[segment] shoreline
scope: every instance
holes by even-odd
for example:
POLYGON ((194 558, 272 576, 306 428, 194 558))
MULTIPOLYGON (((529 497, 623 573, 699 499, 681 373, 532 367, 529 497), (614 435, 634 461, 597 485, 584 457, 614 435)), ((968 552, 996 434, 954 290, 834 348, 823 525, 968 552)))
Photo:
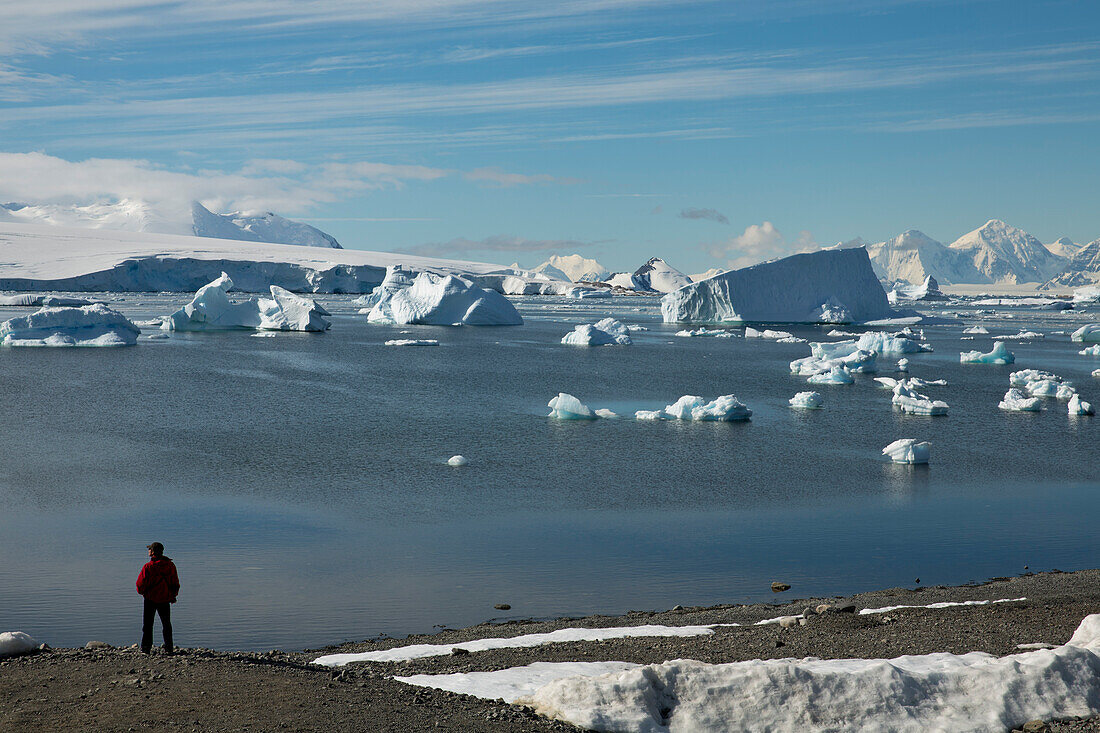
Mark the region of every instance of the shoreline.
MULTIPOLYGON (((419 635, 352 642, 299 652, 246 653, 184 648, 175 655, 143 655, 131 648, 57 649, 0 661, 0 730, 39 731, 75 728, 106 730, 333 730, 579 731, 570 724, 544 718, 523 707, 397 682, 394 676, 499 670, 540 661, 620 661, 648 664, 686 657, 712 663, 774 658, 888 658, 912 654, 981 651, 1000 656, 1019 652, 1018 644, 1063 644, 1086 615, 1100 611, 1100 569, 1064 573, 1057 571, 994 579, 979 584, 887 589, 839 597, 776 599, 775 603, 677 608, 673 610, 535 621, 507 621, 419 635), (373 651, 414 644, 458 645, 474 639, 511 637, 560 629, 655 625, 680 626, 730 624, 708 635, 681 637, 631 637, 457 653, 395 662, 368 662, 327 669, 311 662, 322 654, 373 651), (851 611, 809 615, 805 626, 755 625, 759 620, 797 614, 821 604, 855 607, 851 611), (983 605, 899 609, 872 614, 858 614, 861 609, 1023 598, 983 605)), ((1053 723, 1050 731, 1100 731, 1100 717, 1053 723)))

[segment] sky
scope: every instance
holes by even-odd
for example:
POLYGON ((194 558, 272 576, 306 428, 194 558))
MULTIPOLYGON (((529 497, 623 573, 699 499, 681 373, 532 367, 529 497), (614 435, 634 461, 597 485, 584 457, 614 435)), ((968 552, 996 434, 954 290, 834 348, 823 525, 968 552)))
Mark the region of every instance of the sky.
POLYGON ((552 254, 582 253, 617 271, 631 271, 655 255, 687 273, 747 264, 814 246, 861 237, 873 243, 914 227, 946 243, 996 217, 1050 242, 1063 235, 1084 243, 1100 237, 1100 4, 1089 1, 1002 2, 995 0, 797 0, 696 2, 672 0, 189 0, 0 0, 0 201, 79 203, 135 197, 166 205, 197 199, 218 210, 265 209, 314 224, 350 247, 533 266, 552 254))

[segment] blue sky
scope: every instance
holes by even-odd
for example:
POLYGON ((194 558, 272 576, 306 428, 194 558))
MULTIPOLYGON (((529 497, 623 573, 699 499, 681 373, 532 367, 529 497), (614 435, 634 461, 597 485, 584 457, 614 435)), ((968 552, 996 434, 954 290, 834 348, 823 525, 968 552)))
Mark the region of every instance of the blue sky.
POLYGON ((199 198, 219 208, 267 208, 316 224, 348 246, 533 265, 552 253, 580 252, 618 270, 632 269, 656 254, 689 273, 784 254, 807 245, 862 237, 873 242, 916 227, 945 243, 995 217, 1049 241, 1064 235, 1082 243, 1100 237, 1097 169, 1100 134, 1100 6, 1091 2, 1031 2, 895 0, 667 2, 597 0, 538 3, 509 0, 196 0, 47 0, 36 5, 5 3, 0 38, 0 196, 6 200, 76 202, 135 195, 156 200, 199 198))

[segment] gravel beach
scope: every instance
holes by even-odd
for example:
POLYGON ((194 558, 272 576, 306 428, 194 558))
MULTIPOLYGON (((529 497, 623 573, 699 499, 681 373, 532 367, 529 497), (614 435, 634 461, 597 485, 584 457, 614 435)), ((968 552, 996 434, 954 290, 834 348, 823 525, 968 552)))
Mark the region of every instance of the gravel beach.
MULTIPOLYGON (((0 660, 0 731, 127 731, 131 730, 368 731, 568 731, 577 727, 537 716, 525 708, 396 682, 393 675, 497 670, 542 661, 622 661, 650 664, 684 657, 713 663, 785 657, 888 658, 910 654, 981 651, 999 655, 1018 652, 1017 644, 1063 644, 1087 614, 1100 612, 1100 569, 1070 573, 1052 572, 997 579, 978 585, 883 590, 846 597, 795 599, 797 588, 778 594, 776 604, 676 608, 670 611, 486 624, 403 639, 373 640, 302 652, 242 653, 183 648, 174 655, 144 655, 132 648, 48 649, 31 655, 0 660), (713 635, 681 638, 644 637, 502 649, 387 663, 355 663, 335 670, 311 664, 320 654, 370 651, 415 643, 454 644, 473 639, 540 633, 568 627, 605 627, 649 624, 704 625, 735 622, 743 626, 719 627, 713 635), (1027 600, 937 609, 910 608, 869 615, 857 614, 860 609, 954 601, 1016 599, 1027 600), (831 611, 810 615, 805 626, 751 625, 764 619, 797 614, 828 603, 831 611)), ((1100 731, 1100 719, 1032 722, 1028 729, 1059 731, 1100 731)))

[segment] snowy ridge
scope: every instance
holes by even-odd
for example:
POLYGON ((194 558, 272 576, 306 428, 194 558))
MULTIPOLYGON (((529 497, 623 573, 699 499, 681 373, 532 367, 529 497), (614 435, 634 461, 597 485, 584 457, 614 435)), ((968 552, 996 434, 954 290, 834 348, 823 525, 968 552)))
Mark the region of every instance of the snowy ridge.
POLYGON ((914 229, 910 229, 892 239, 866 246, 876 274, 882 279, 889 281, 902 280, 915 284, 922 283, 929 275, 948 283, 986 282, 966 255, 950 249, 941 243, 914 229))
POLYGON ((335 238, 307 224, 290 220, 270 212, 235 212, 223 215, 211 212, 198 202, 192 202, 192 233, 197 236, 225 239, 336 248, 342 248, 335 238))
POLYGON ((613 286, 643 292, 652 292, 667 293, 672 292, 691 283, 691 278, 672 267, 663 259, 654 256, 632 274, 624 273, 617 273, 604 281, 613 286))
POLYGON ((994 218, 981 227, 962 236, 950 245, 951 249, 969 256, 975 268, 990 282, 1022 283, 1027 282, 1044 282, 1062 270, 1067 263, 1065 259, 1050 252, 1037 239, 1026 232, 994 218))
POLYGON ((572 282, 601 282, 612 273, 595 260, 586 258, 578 254, 564 256, 554 255, 550 256, 548 260, 533 269, 537 272, 542 272, 555 279, 560 277, 559 273, 572 282))

